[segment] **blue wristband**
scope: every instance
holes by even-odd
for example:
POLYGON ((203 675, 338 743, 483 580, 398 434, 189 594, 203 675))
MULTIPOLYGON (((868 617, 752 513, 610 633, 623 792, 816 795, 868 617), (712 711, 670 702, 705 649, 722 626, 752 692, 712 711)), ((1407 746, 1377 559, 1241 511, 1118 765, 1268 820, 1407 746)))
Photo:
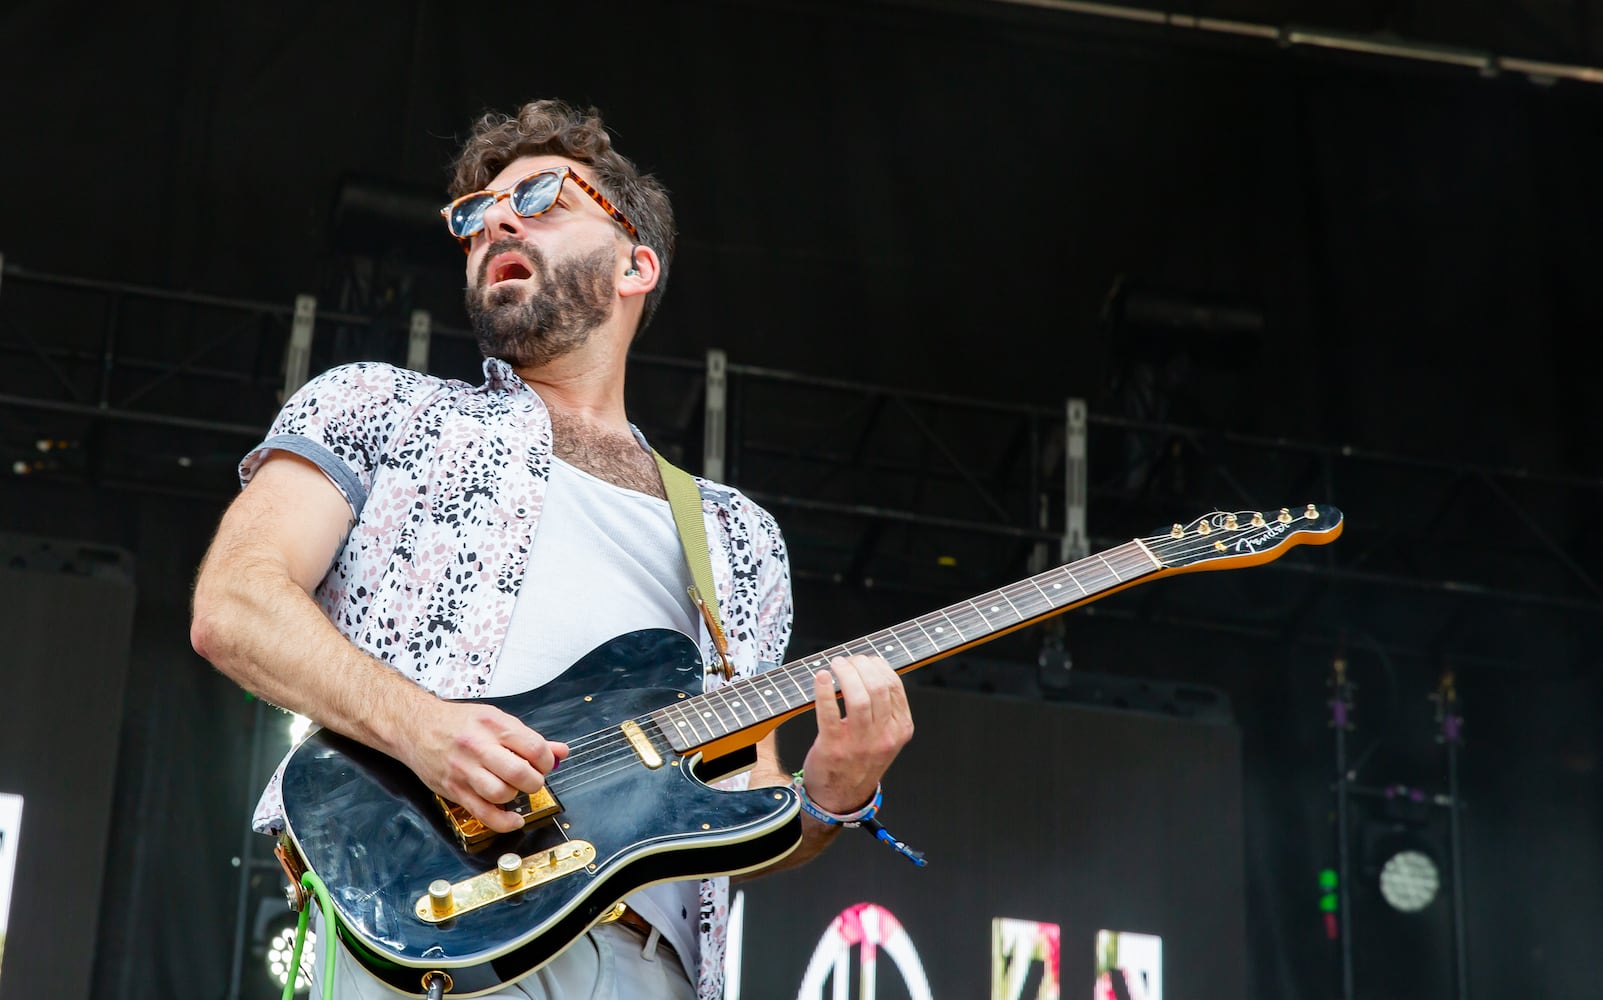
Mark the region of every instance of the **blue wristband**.
POLYGON ((856 827, 866 820, 872 819, 878 811, 882 803, 883 795, 882 785, 877 783, 874 795, 866 805, 852 813, 844 814, 833 813, 820 807, 808 796, 802 775, 798 773, 793 778, 792 786, 798 794, 802 810, 816 820, 827 825, 838 825, 848 827, 856 827))

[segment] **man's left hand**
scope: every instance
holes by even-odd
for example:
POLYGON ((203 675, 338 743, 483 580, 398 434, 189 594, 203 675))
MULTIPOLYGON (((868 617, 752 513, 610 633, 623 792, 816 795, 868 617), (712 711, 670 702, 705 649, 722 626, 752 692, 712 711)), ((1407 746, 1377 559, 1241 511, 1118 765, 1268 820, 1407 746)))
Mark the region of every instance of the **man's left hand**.
POLYGON ((867 805, 886 770, 913 735, 913 723, 901 678, 881 656, 856 655, 832 659, 827 670, 818 670, 814 678, 818 735, 804 762, 807 795, 816 805, 829 812, 848 813, 867 805))

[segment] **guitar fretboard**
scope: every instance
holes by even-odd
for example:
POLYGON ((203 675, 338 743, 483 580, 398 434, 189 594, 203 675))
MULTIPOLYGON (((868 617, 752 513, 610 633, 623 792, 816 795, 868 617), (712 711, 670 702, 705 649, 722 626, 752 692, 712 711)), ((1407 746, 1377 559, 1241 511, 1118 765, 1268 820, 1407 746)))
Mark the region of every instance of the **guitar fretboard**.
POLYGON ((1133 541, 818 653, 668 706, 651 714, 675 751, 682 753, 813 704, 813 675, 837 656, 880 655, 899 673, 914 669, 965 647, 1066 609, 1164 568, 1141 542, 1133 541))

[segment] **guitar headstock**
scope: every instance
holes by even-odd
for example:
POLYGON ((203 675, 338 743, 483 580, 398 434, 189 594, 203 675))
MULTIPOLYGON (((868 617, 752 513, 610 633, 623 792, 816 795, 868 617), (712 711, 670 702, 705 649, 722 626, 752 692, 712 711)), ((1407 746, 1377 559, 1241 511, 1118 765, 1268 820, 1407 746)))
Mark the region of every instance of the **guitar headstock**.
POLYGON ((1138 539, 1169 571, 1225 569, 1258 564, 1273 560, 1298 544, 1325 544, 1338 538, 1343 528, 1343 514, 1334 506, 1309 503, 1301 508, 1283 508, 1273 511, 1213 512, 1195 520, 1188 525, 1175 524, 1167 531, 1138 539))

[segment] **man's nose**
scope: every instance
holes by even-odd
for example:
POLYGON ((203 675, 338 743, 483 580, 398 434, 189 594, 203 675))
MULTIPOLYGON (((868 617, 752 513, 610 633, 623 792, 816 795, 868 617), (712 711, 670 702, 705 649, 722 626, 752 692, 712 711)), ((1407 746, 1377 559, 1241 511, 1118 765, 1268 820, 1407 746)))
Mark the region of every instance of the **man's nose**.
POLYGON ((503 196, 488 208, 483 216, 484 234, 490 241, 506 237, 522 239, 525 233, 525 220, 512 209, 510 197, 503 196))

